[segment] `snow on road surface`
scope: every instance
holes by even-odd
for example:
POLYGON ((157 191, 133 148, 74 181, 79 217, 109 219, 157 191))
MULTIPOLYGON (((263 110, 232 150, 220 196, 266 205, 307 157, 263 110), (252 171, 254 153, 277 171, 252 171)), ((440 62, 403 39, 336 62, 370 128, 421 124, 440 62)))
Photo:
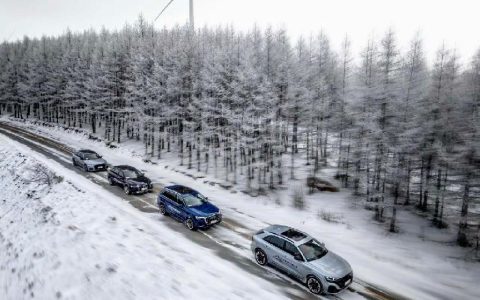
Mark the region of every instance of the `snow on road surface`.
POLYGON ((193 297, 200 299, 279 299, 288 297, 268 281, 252 276, 233 264, 219 258, 208 249, 201 247, 182 236, 177 234, 150 215, 143 214, 87 179, 34 152, 0 134, 0 299, 184 299, 193 297), (53 186, 31 181, 37 163, 45 166, 59 176, 53 186))
MULTIPOLYGON (((280 223, 296 227, 313 235, 325 242, 328 248, 346 258, 352 266, 356 278, 413 299, 479 299, 480 295, 475 282, 480 278, 480 264, 464 260, 466 251, 451 243, 456 232, 440 231, 432 227, 427 220, 405 212, 399 213, 398 222, 402 231, 398 234, 388 234, 383 226, 372 221, 371 214, 351 199, 349 191, 306 195, 306 209, 302 211, 291 209, 291 190, 282 190, 268 196, 252 197, 242 193, 235 186, 229 191, 209 183, 219 181, 206 173, 200 180, 182 174, 190 171, 177 166, 169 160, 159 160, 157 166, 142 162, 142 158, 134 144, 122 144, 116 149, 109 149, 103 143, 89 140, 87 135, 66 131, 58 127, 46 128, 15 122, 15 126, 22 126, 41 135, 47 136, 75 148, 90 148, 99 152, 112 164, 131 164, 145 171, 155 182, 163 184, 178 183, 192 186, 207 196, 222 209, 226 217, 246 227, 237 229, 249 235, 267 224, 280 223)), ((239 249, 248 249, 249 241, 240 239, 222 228, 214 228, 209 234, 216 235, 240 245, 239 249)), ((302 183, 293 181, 288 185, 293 186, 302 183)), ((330 170, 326 169, 323 176, 328 176, 330 170)))

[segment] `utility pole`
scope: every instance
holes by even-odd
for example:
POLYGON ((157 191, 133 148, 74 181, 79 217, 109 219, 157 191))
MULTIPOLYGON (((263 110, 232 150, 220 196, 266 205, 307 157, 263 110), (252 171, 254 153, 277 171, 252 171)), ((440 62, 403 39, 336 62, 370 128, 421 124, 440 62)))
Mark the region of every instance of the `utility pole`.
POLYGON ((189 23, 191 24, 189 24, 192 30, 194 30, 194 13, 193 0, 189 0, 189 23))
MULTIPOLYGON (((189 25, 192 31, 194 30, 194 13, 193 0, 189 0, 189 25)), ((163 13, 167 8, 174 0, 170 0, 167 4, 157 16, 154 20, 153 22, 155 22, 163 13)))

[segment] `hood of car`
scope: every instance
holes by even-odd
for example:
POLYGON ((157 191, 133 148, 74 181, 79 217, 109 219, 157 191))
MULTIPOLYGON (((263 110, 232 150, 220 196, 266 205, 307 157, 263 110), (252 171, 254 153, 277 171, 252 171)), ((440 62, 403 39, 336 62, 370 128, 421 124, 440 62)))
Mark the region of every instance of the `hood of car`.
POLYGON ((324 276, 327 276, 336 278, 340 278, 348 274, 352 271, 350 264, 346 260, 341 257, 330 251, 326 255, 319 259, 315 260, 309 262, 312 268, 320 273, 324 276))
POLYGON ((150 179, 144 176, 140 176, 142 177, 132 178, 128 178, 127 181, 129 183, 135 183, 133 184, 143 183, 150 184, 150 179))
POLYGON ((200 217, 208 216, 212 214, 220 212, 219 211, 219 209, 214 205, 209 202, 206 202, 202 204, 197 206, 188 207, 189 212, 196 216, 202 216, 200 217))
POLYGON ((83 161, 88 165, 93 165, 91 166, 97 165, 104 164, 108 163, 103 159, 101 158, 97 158, 99 159, 85 160, 83 161))

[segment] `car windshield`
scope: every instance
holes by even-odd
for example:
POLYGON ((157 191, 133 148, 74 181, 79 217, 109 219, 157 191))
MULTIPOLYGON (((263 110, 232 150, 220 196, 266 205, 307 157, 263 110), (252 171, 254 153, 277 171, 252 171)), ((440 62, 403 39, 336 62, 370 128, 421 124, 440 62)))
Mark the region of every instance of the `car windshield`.
POLYGON ((190 207, 192 206, 196 206, 201 205, 207 201, 205 197, 202 195, 198 193, 196 194, 185 194, 183 195, 183 199, 185 203, 185 205, 190 207))
POLYGON ((98 154, 94 153, 84 153, 84 156, 86 160, 94 160, 100 158, 100 156, 98 154))
POLYGON ((328 251, 322 244, 317 241, 313 239, 311 239, 311 240, 299 246, 300 251, 302 252, 307 261, 310 261, 318 259, 322 257, 328 253, 328 251))
POLYGON ((124 176, 128 178, 137 178, 142 176, 143 174, 140 172, 134 169, 124 169, 123 172, 124 172, 124 176))

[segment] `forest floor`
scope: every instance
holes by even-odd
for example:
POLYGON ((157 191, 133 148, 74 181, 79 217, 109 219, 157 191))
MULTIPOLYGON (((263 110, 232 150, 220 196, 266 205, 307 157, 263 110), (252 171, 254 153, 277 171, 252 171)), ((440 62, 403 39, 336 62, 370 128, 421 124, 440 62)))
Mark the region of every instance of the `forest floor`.
MULTIPOLYGON (((35 133, 52 139, 71 148, 89 148, 99 152, 112 164, 131 164, 143 170, 159 186, 174 183, 189 185, 206 195, 223 210, 226 219, 225 225, 193 236, 174 222, 167 223, 156 215, 147 214, 140 217, 149 219, 149 226, 167 227, 165 237, 160 238, 158 242, 165 241, 167 236, 177 236, 181 239, 194 240, 203 235, 209 235, 212 240, 225 246, 225 254, 216 250, 216 257, 229 256, 252 263, 248 247, 248 235, 269 224, 279 223, 296 227, 313 235, 326 243, 328 248, 346 258, 351 264, 357 280, 351 291, 341 295, 342 299, 355 298, 363 293, 370 283, 387 291, 392 291, 411 299, 475 299, 480 296, 475 283, 480 276, 480 264, 466 260, 471 250, 457 247, 453 244, 455 232, 451 229, 441 230, 433 228, 428 220, 407 212, 401 212, 398 216, 400 232, 395 234, 386 233, 385 224, 379 224, 373 221, 370 213, 345 190, 335 193, 317 193, 305 196, 305 207, 302 211, 292 207, 292 194, 295 187, 304 183, 300 180, 289 181, 286 189, 278 190, 267 195, 253 197, 242 192, 242 188, 237 186, 222 187, 222 182, 210 175, 196 173, 176 165, 176 160, 158 160, 155 164, 143 162, 144 157, 139 150, 143 146, 129 143, 119 145, 113 150, 102 142, 90 140, 83 132, 66 131, 59 127, 40 127, 33 124, 8 121, 13 125, 25 128, 35 133), (174 235, 174 231, 184 233, 174 235)), ((147 212, 154 212, 154 194, 149 199, 140 201, 136 196, 126 200, 136 207, 147 212)), ((245 285, 265 284, 264 293, 278 292, 278 285, 256 282, 259 271, 255 268, 252 284, 245 277, 245 285)), ((111 206, 117 195, 104 195, 104 197, 87 197, 96 203, 80 200, 95 207, 104 201, 111 206)), ((291 286, 279 292, 288 298, 306 296, 291 282, 291 286)), ((197 248, 210 248, 206 244, 201 247, 182 247, 187 257, 184 261, 190 261, 197 248)), ((77 183, 76 177, 56 165, 56 169, 69 182, 77 183)), ((322 177, 333 181, 333 168, 324 168, 321 172, 322 177)), ((51 152, 56 153, 66 164, 71 160, 58 149, 51 148, 51 152)), ((103 214, 88 216, 90 222, 97 218, 104 223, 109 219, 103 214)), ((211 290, 207 288, 204 293, 212 293, 210 298, 219 298, 220 288, 211 290)), ((88 175, 100 183, 105 184, 105 179, 99 173, 88 175)), ((4 138, 1 143, 3 151, 7 151, 12 143, 4 138)), ((153 250, 138 248, 137 252, 142 251, 142 256, 156 254, 153 250)), ((223 291, 235 298, 239 295, 225 286, 223 291)), ((2 178, 2 190, 14 183, 2 178)), ((280 280, 271 275, 263 275, 263 279, 280 280)), ((79 202, 73 195, 65 198, 72 202, 79 202)), ((135 223, 138 216, 134 218, 121 218, 135 223)), ((246 275, 244 269, 237 272, 239 277, 246 275)), ((169 289, 176 285, 167 280, 169 289)), ((127 252, 125 258, 136 254, 127 252)), ((186 263, 183 268, 193 268, 186 263)), ((248 293, 238 296, 248 298, 248 293)), ((86 183, 81 187, 89 190, 86 183)), ((55 198, 57 193, 48 193, 55 198)), ((136 244, 133 240, 128 247, 136 244)), ((176 255, 172 249, 172 257, 176 255)), ((225 273, 226 278, 232 278, 225 273)), ((1 218, 0 223, 6 220, 1 218)))

